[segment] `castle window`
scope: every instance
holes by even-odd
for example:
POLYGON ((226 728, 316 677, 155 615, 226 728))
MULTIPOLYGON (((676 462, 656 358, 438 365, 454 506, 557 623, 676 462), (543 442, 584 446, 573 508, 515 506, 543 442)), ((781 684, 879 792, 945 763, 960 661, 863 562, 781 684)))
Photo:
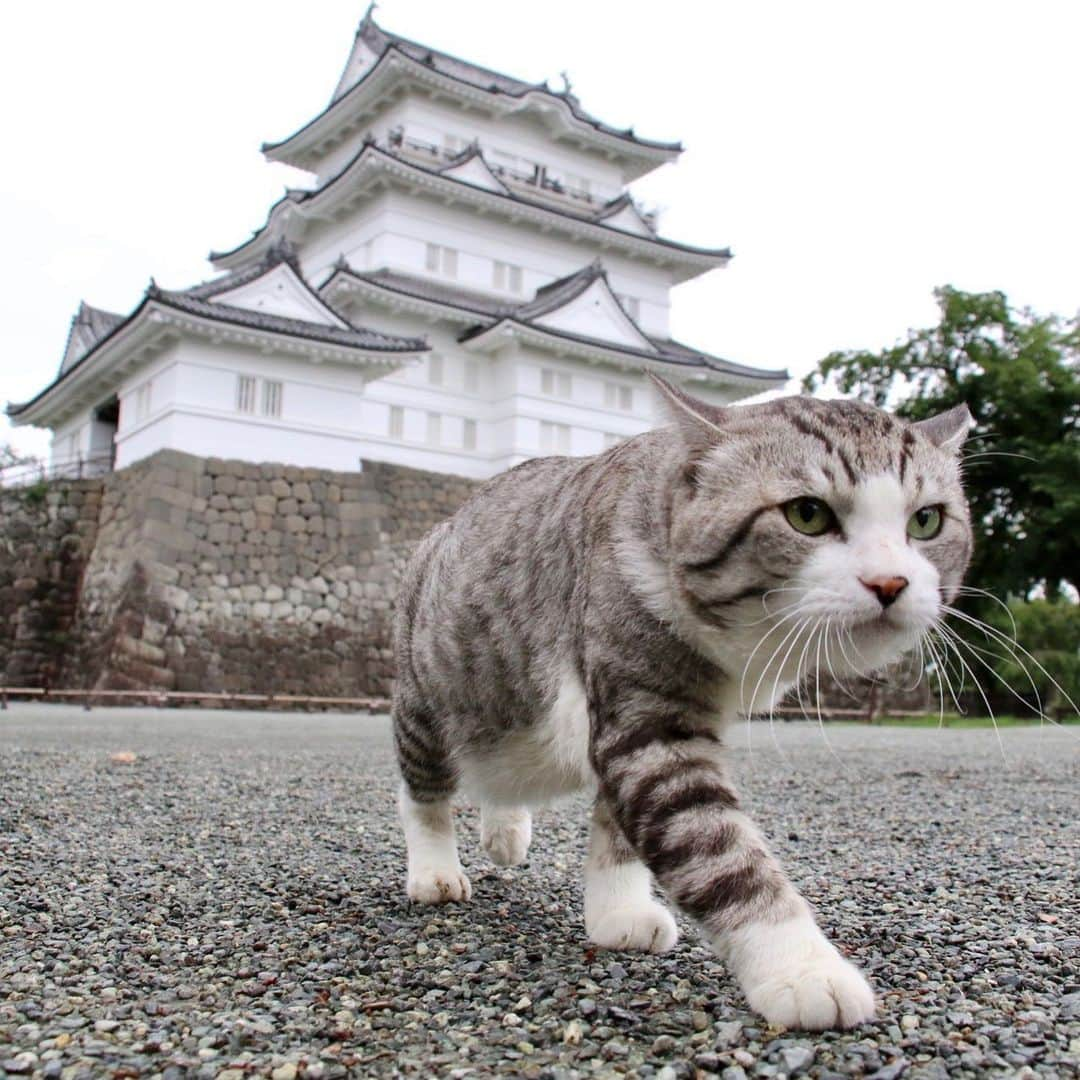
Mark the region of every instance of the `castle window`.
POLYGON ((472 358, 466 358, 464 368, 464 388, 467 393, 477 393, 479 390, 479 364, 477 360, 472 358))
POLYGON ((426 433, 428 445, 439 445, 441 442, 441 437, 442 419, 440 415, 435 413, 427 413, 427 429, 426 433))
POLYGON ((402 406, 390 406, 389 417, 388 433, 391 438, 399 439, 403 438, 404 432, 404 410, 402 406))
POLYGON ((426 247, 426 269, 433 273, 437 273, 450 278, 456 278, 457 270, 458 252, 454 249, 439 245, 428 243, 426 247))
POLYGON ((475 450, 477 445, 477 422, 472 419, 465 419, 463 429, 463 447, 467 450, 475 450))
POLYGON ((543 368, 541 372, 541 391, 544 395, 549 396, 569 399, 572 395, 572 381, 569 373, 543 368))
POLYGON ((633 388, 616 383, 606 382, 604 386, 605 398, 605 407, 629 413, 633 410, 633 388))
POLYGON ((282 410, 283 384, 279 381, 270 380, 264 380, 262 387, 262 396, 261 407, 263 415, 271 417, 280 417, 282 410))
POLYGON ((494 261, 493 266, 493 286, 502 291, 508 291, 518 294, 523 293, 523 269, 519 266, 498 261, 494 261))
POLYGON ((255 411, 256 403, 257 381, 253 376, 239 375, 237 379, 236 390, 236 411, 252 415, 255 411))
POLYGON ((571 430, 568 425, 544 421, 540 422, 540 450, 568 452, 570 448, 571 430))
POLYGON ((152 395, 152 380, 148 380, 141 385, 137 390, 135 396, 135 421, 138 423, 147 419, 151 411, 152 395))
POLYGON ((444 374, 444 364, 442 355, 435 353, 429 357, 428 374, 428 380, 431 385, 442 385, 444 374))

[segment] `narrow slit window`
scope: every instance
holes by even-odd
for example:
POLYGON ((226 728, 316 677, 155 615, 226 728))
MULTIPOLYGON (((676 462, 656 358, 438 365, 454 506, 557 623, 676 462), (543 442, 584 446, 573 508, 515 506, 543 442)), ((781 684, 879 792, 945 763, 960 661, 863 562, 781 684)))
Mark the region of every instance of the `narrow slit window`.
POLYGON ((544 395, 569 399, 572 395, 572 379, 570 373, 545 369, 541 369, 541 391, 544 395))
POLYGON ((442 420, 441 415, 434 413, 427 413, 427 442, 431 445, 440 445, 441 439, 442 420))
POLYGON ((283 384, 279 381, 272 380, 265 380, 262 387, 262 414, 269 417, 280 417, 282 410, 283 384))
POLYGON ((571 430, 568 425, 545 421, 541 421, 540 426, 540 449, 547 451, 569 452, 571 439, 571 430))
POLYGON ((404 410, 402 406, 390 406, 388 433, 391 438, 402 439, 404 434, 404 410))
POLYGON ((633 388, 620 384, 608 382, 605 386, 605 408, 627 412, 633 411, 633 388))
POLYGON ((477 422, 472 419, 465 419, 463 429, 463 447, 467 450, 475 450, 477 445, 477 422))
POLYGON ((146 420, 150 414, 152 401, 152 381, 147 381, 138 388, 135 399, 135 417, 137 423, 146 420))
POLYGON ((456 249, 429 243, 426 245, 425 262, 426 269, 430 272, 437 273, 450 278, 456 278, 458 267, 458 253, 456 249))
POLYGON ((241 375, 237 377, 236 396, 236 408, 239 413, 254 414, 256 403, 257 380, 250 376, 241 375))
POLYGON ((435 353, 430 356, 428 369, 429 383, 433 385, 442 385, 444 376, 444 364, 443 357, 439 354, 435 353))
POLYGON ((464 371, 464 388, 467 393, 477 393, 479 390, 479 365, 478 361, 472 358, 467 358, 465 362, 464 371))

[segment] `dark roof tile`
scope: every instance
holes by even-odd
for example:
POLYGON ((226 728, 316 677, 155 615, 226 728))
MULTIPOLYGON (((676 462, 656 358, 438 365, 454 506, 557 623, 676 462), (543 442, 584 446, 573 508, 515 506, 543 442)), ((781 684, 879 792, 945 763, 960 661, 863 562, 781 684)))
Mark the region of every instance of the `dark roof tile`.
POLYGON ((466 311, 485 320, 463 332, 461 341, 478 336, 499 322, 508 320, 562 338, 656 360, 708 369, 721 373, 766 381, 783 382, 789 378, 787 371, 759 369, 735 363, 695 349, 668 337, 657 337, 641 331, 642 335, 656 347, 657 352, 625 346, 619 343, 577 335, 535 324, 532 320, 562 306, 584 291, 598 278, 606 274, 598 260, 572 274, 543 286, 531 301, 515 304, 458 287, 386 270, 360 273, 339 262, 335 272, 417 299, 466 311))

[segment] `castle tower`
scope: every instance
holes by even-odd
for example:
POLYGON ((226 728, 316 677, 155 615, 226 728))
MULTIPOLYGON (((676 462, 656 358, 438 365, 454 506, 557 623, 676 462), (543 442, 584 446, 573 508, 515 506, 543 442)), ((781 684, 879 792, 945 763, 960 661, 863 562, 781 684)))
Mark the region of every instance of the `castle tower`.
POLYGON ((585 111, 572 92, 519 81, 389 33, 368 12, 362 21, 330 104, 296 133, 263 147, 267 160, 293 165, 312 175, 310 187, 285 193, 250 240, 209 257, 221 276, 188 290, 151 289, 128 317, 80 307, 57 379, 29 403, 8 407, 14 421, 52 428, 54 463, 94 460, 102 469, 125 465, 165 446, 203 455, 353 470, 366 458, 473 477, 486 477, 540 453, 594 454, 654 423, 645 372, 652 369, 719 404, 781 386, 787 374, 734 364, 670 338, 670 293, 673 286, 728 263, 728 249, 694 247, 665 239, 627 189, 633 181, 680 155, 681 147, 608 126, 585 111))

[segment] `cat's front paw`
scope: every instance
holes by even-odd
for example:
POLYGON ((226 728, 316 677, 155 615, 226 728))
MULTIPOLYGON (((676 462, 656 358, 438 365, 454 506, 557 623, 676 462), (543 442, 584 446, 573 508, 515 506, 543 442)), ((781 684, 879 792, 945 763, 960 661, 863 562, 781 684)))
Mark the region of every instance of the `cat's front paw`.
POLYGON ((525 862, 532 835, 531 816, 527 810, 520 809, 506 810, 493 810, 485 807, 482 812, 481 835, 481 844, 484 850, 497 866, 515 866, 525 862))
POLYGON ((471 885, 466 875, 458 868, 439 869, 432 867, 422 867, 414 870, 410 868, 406 884, 407 895, 412 900, 427 904, 438 904, 456 901, 465 901, 471 898, 471 885))
POLYGON ((857 969, 837 953, 815 963, 791 970, 746 989, 747 999, 752 1009, 760 1014, 771 1024, 795 1029, 818 1030, 853 1027, 872 1020, 875 1014, 874 996, 869 984, 857 969))
POLYGON ((875 1014, 874 994, 862 974, 831 945, 810 918, 769 926, 760 924, 737 931, 728 956, 751 1007, 772 1024, 796 1029, 817 1030, 853 1027, 872 1020, 875 1014))
POLYGON ((653 899, 646 903, 617 907, 603 913, 587 926, 588 937, 595 945, 612 950, 660 953, 669 951, 677 943, 678 931, 674 918, 664 906, 653 899))

